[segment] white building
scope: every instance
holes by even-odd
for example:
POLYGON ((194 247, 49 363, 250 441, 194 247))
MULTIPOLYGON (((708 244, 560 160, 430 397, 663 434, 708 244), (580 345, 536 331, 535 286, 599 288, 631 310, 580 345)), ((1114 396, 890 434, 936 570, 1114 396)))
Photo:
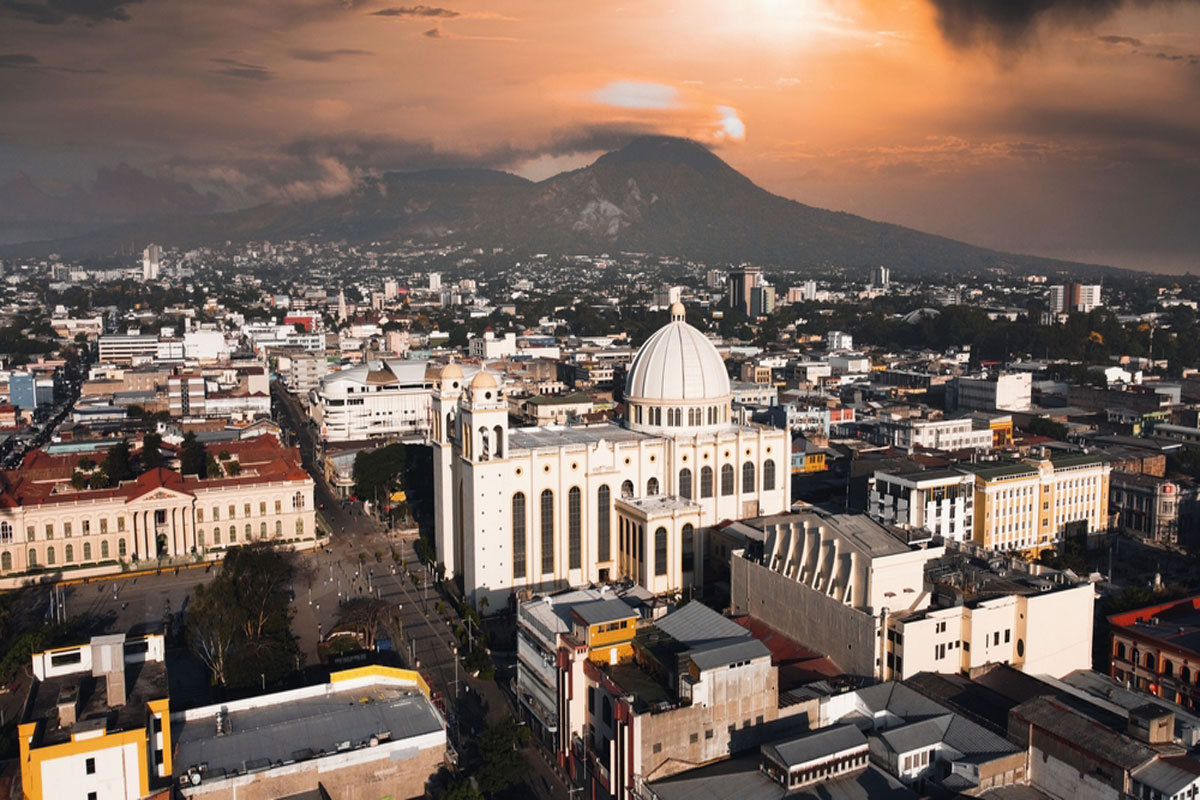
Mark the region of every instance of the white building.
POLYGON ((1015 372, 977 378, 963 377, 956 378, 947 385, 947 404, 949 408, 991 411, 999 410, 1020 411, 1030 410, 1032 404, 1032 374, 1027 372, 1015 372))
POLYGON ((329 374, 321 380, 319 387, 310 393, 311 412, 324 440, 334 442, 409 436, 422 436, 430 429, 430 405, 432 384, 426 377, 426 361, 381 360, 367 363, 329 374))
POLYGON ((498 378, 483 370, 468 377, 457 363, 432 370, 436 553, 450 575, 460 577, 467 597, 497 609, 514 593, 586 585, 629 577, 657 593, 677 591, 699 578, 700 528, 725 520, 785 511, 789 506, 789 437, 785 431, 731 423, 732 391, 724 363, 709 339, 685 322, 683 305, 674 305, 671 322, 649 338, 629 368, 625 391, 627 418, 623 424, 508 429, 508 404, 498 378))
POLYGON ((212 330, 197 330, 184 333, 183 338, 183 354, 185 358, 194 360, 204 363, 215 363, 229 360, 230 354, 230 349, 223 332, 212 330))
POLYGON ((128 334, 107 334, 99 337, 98 344, 98 357, 100 363, 125 363, 130 364, 147 362, 153 360, 158 355, 158 337, 154 335, 128 334))
POLYGON ((919 448, 954 451, 959 450, 991 450, 993 446, 993 433, 989 427, 976 428, 973 419, 969 417, 934 420, 901 420, 893 429, 892 445, 910 451, 919 448))
POLYGON ((155 244, 151 244, 143 250, 142 275, 144 281, 150 281, 159 279, 162 252, 161 247, 155 244))
POLYGON ((853 350, 853 338, 851 334, 843 331, 829 331, 826 335, 826 348, 831 351, 842 350, 853 350))
POLYGON ((478 337, 472 337, 469 341, 469 353, 471 358, 483 360, 493 360, 515 356, 517 351, 516 334, 512 332, 506 332, 502 338, 497 338, 493 331, 488 330, 478 337))
POLYGON ((919 472, 905 475, 876 471, 867 509, 872 518, 882 523, 923 530, 946 539, 961 541, 972 539, 974 478, 971 474, 948 470, 919 472))

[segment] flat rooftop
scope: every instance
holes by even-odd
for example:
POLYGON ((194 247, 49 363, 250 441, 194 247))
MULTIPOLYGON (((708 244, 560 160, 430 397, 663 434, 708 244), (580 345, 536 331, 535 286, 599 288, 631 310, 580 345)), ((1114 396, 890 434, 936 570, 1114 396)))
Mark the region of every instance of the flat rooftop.
POLYGON ((765 531, 770 526, 786 527, 793 525, 801 527, 807 522, 809 526, 822 526, 833 532, 847 544, 872 558, 907 553, 913 550, 911 546, 898 538, 865 514, 826 514, 815 511, 804 511, 794 513, 782 514, 745 520, 746 524, 765 531))
POLYGON ((25 722, 43 721, 36 746, 47 746, 71 741, 71 728, 60 727, 57 704, 61 692, 78 688, 76 723, 72 728, 79 730, 96 727, 102 722, 107 731, 112 732, 137 729, 144 726, 146 717, 146 703, 151 700, 167 698, 168 692, 166 664, 157 660, 125 664, 126 704, 116 709, 109 709, 105 677, 92 677, 90 670, 33 682, 25 722))
POLYGON ((915 800, 918 796, 894 778, 872 765, 855 775, 816 783, 790 792, 759 770, 759 754, 754 752, 647 784, 659 800, 783 800, 807 800, 818 798, 822 800, 915 800))
POLYGON ((554 425, 513 429, 509 435, 509 446, 511 450, 532 450, 565 446, 595 444, 602 441, 615 442, 623 442, 657 438, 649 435, 630 430, 612 422, 582 426, 572 426, 554 425))
POLYGON ((207 763, 207 778, 211 780, 335 753, 342 749, 358 749, 376 735, 381 741, 398 741, 442 730, 442 722, 425 696, 417 690, 391 686, 373 686, 336 691, 319 696, 291 698, 259 707, 228 712, 228 733, 217 735, 215 719, 219 706, 212 707, 212 714, 189 720, 173 721, 176 750, 175 763, 182 771, 207 763))
POLYGON ((635 498, 622 498, 619 502, 637 509, 650 517, 662 514, 668 514, 677 510, 686 510, 699 508, 699 504, 685 498, 673 495, 652 495, 635 498))

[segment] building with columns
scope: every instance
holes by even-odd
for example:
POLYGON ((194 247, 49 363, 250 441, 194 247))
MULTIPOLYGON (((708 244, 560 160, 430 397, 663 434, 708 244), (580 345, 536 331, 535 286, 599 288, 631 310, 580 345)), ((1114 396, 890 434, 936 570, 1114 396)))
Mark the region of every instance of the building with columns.
POLYGON ((202 479, 165 468, 156 468, 113 488, 94 490, 73 488, 72 477, 79 468, 79 455, 53 456, 39 450, 29 456, 22 468, 0 472, 0 578, 38 570, 130 565, 187 557, 202 557, 235 545, 261 541, 291 545, 310 543, 316 539, 313 479, 302 469, 299 451, 282 447, 272 435, 213 447, 230 457, 221 463, 240 465, 236 473, 202 479))
POLYGON ((625 391, 626 417, 621 424, 509 428, 507 399, 499 375, 457 363, 431 367, 435 500, 436 555, 448 574, 461 580, 467 598, 490 609, 501 609, 511 597, 630 578, 657 595, 673 595, 701 582, 704 529, 724 520, 785 512, 790 507, 789 438, 784 430, 732 422, 732 391, 725 365, 711 341, 685 321, 682 304, 672 306, 671 321, 648 339, 629 367, 625 391))

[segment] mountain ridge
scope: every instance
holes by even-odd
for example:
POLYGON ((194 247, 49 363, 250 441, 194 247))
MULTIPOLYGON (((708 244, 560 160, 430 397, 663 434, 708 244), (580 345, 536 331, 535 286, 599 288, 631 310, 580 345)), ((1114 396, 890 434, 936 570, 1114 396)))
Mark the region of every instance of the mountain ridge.
POLYGON ((888 223, 807 205, 762 189, 699 142, 672 137, 644 135, 582 167, 535 182, 501 170, 468 167, 389 172, 363 180, 346 194, 298 203, 268 203, 246 209, 118 226, 69 238, 0 247, 0 251, 19 256, 55 251, 71 256, 114 252, 130 240, 188 247, 227 241, 278 240, 318 236, 355 242, 419 240, 548 252, 602 252, 622 250, 715 261, 747 261, 796 267, 886 265, 904 272, 928 273, 1003 266, 1020 270, 1125 271, 1117 268, 1000 252, 888 223))

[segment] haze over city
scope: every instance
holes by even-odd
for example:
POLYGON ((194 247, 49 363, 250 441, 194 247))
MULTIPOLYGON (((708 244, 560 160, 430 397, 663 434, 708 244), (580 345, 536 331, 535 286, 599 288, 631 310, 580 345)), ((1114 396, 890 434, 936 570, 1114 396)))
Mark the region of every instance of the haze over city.
POLYGON ((1000 250, 1148 270, 1182 272, 1196 266, 1200 244, 1200 4, 1193 2, 1008 2, 781 0, 669 0, 631 4, 506 2, 400 5, 384 0, 300 0, 223 3, 104 0, 3 0, 0 17, 0 242, 51 239, 117 223, 341 195, 368 175, 439 166, 487 166, 538 180, 580 166, 646 132, 699 140, 762 187, 801 202, 907 226, 1000 250))

